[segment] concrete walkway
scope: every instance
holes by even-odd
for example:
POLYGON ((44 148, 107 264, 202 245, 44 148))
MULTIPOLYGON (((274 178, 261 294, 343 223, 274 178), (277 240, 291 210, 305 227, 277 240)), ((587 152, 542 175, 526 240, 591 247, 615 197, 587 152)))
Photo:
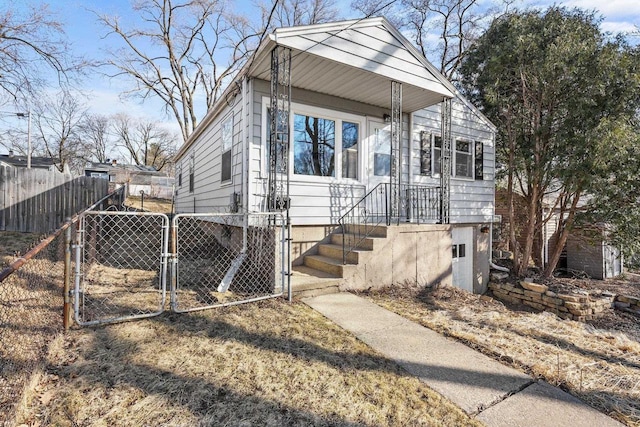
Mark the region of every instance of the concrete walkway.
POLYGON ((623 426, 620 423, 590 407, 578 399, 544 382, 537 382, 527 375, 506 366, 462 344, 452 340, 355 295, 347 293, 339 293, 304 299, 304 302, 343 328, 351 332, 372 348, 400 365, 409 373, 417 377, 431 388, 455 403, 466 412, 489 426, 546 426, 560 427, 623 426))

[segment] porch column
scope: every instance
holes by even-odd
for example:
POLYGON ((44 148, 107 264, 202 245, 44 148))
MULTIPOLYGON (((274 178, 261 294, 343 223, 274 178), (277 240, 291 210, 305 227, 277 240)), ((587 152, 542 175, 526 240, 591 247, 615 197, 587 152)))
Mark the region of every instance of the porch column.
POLYGON ((399 218, 400 191, 401 169, 401 151, 402 129, 402 84, 392 80, 391 85, 391 132, 390 167, 390 198, 389 211, 387 214, 387 225, 392 220, 399 218))
POLYGON ((271 53, 271 82, 269 120, 268 184, 267 205, 267 210, 272 212, 286 210, 288 217, 289 201, 289 179, 290 173, 288 166, 290 135, 289 123, 291 100, 291 49, 281 46, 276 46, 271 53))
POLYGON ((441 200, 440 211, 441 223, 446 224, 450 223, 450 181, 452 169, 452 135, 451 131, 452 113, 452 102, 450 98, 445 98, 441 105, 442 140, 441 155, 441 171, 440 178, 441 200))

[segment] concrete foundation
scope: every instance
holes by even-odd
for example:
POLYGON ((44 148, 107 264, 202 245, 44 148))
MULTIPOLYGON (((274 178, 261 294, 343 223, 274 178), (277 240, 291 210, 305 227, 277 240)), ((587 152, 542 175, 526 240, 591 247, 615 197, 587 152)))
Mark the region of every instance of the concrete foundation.
POLYGON ((341 290, 361 290, 402 283, 415 283, 423 285, 431 285, 437 283, 444 285, 451 285, 452 279, 451 227, 447 225, 416 225, 409 224, 387 227, 387 237, 379 242, 373 251, 361 253, 361 258, 356 269, 344 275, 341 290))

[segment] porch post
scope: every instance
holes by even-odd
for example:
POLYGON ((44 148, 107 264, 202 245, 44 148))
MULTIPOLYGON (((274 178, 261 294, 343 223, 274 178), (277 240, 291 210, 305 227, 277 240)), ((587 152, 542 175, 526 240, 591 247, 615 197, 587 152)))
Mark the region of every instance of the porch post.
POLYGON ((282 255, 286 257, 286 263, 282 264, 283 269, 281 276, 284 291, 285 281, 289 301, 292 301, 291 274, 291 236, 290 203, 289 192, 291 171, 289 167, 290 130, 291 90, 291 49, 281 46, 276 46, 271 53, 271 81, 270 104, 269 143, 269 161, 267 210, 271 212, 285 211, 284 236, 286 249, 283 248, 282 255))
POLYGON ((440 215, 441 223, 446 224, 450 223, 450 181, 452 169, 452 136, 451 132, 452 108, 451 99, 445 98, 441 104, 442 128, 441 166, 440 183, 441 196, 440 215))
POLYGON ((399 218, 400 191, 401 167, 401 150, 402 128, 402 84, 392 80, 391 85, 391 132, 390 167, 390 212, 387 213, 387 225, 394 219, 399 218))
POLYGON ((276 46, 271 53, 271 82, 270 103, 269 144, 268 163, 269 161, 267 206, 267 210, 272 212, 286 210, 288 219, 289 199, 289 177, 290 173, 288 166, 290 131, 289 122, 291 98, 291 49, 280 46, 276 46))

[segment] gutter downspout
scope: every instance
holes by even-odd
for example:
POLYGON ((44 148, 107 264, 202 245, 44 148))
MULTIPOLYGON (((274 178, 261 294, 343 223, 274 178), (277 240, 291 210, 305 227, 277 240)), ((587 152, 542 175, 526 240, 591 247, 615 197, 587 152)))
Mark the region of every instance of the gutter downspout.
MULTIPOLYGON (((243 215, 243 225, 242 248, 234 260, 232 261, 230 266, 217 288, 218 292, 223 293, 227 291, 236 274, 246 257, 247 251, 247 239, 249 222, 248 221, 248 215, 245 211, 243 215)), ((246 211, 245 201, 248 187, 247 183, 248 171, 245 171, 245 162, 247 157, 246 152, 246 138, 247 134, 246 129, 246 101, 245 97, 247 85, 247 77, 245 76, 242 81, 241 94, 241 101, 242 105, 241 110, 242 123, 241 130, 241 156, 242 160, 241 165, 241 186, 243 194, 243 207, 246 211)))

